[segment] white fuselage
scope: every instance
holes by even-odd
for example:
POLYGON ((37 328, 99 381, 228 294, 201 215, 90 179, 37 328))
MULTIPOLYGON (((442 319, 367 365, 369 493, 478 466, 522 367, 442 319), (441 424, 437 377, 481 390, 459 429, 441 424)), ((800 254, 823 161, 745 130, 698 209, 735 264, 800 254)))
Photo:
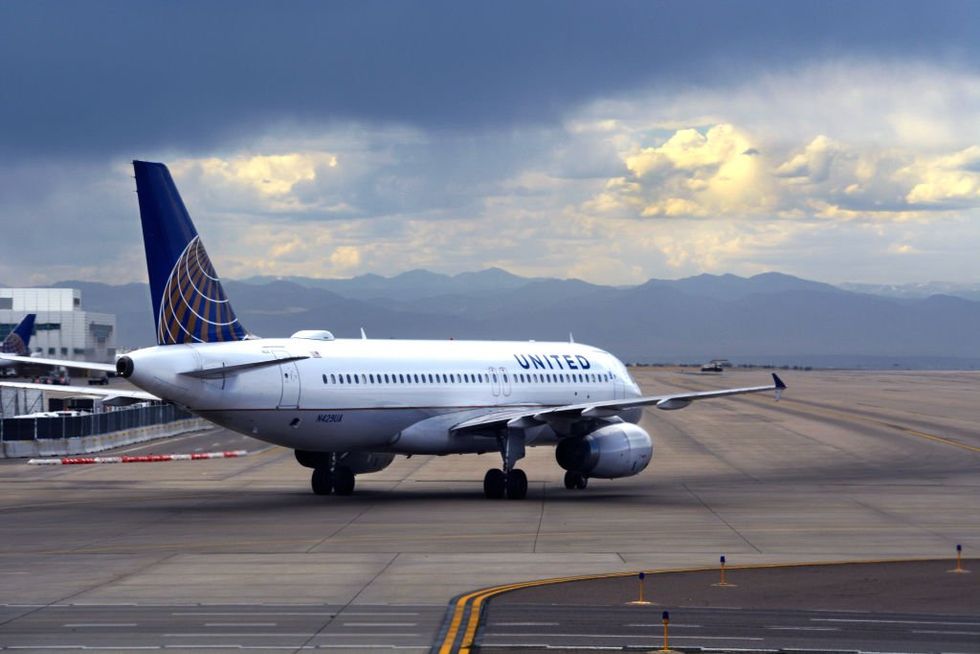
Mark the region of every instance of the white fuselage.
MULTIPOLYGON (((263 440, 296 449, 315 451, 368 450, 402 453, 447 453, 487 451, 488 438, 452 436, 448 431, 461 421, 510 407, 554 406, 641 396, 640 391, 620 361, 607 352, 586 345, 557 342, 444 341, 290 338, 151 347, 128 354, 134 363, 130 380, 142 389, 183 406, 216 423, 263 440), (273 358, 304 357, 308 358, 203 379, 179 374, 267 360, 273 358)), ((529 443, 555 441, 555 434, 546 425, 528 434, 529 443)))

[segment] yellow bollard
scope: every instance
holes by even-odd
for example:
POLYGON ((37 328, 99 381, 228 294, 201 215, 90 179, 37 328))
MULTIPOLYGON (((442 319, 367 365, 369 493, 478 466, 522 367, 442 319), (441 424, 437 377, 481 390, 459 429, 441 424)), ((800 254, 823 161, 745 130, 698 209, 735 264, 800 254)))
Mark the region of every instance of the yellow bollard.
POLYGON ((668 627, 669 623, 669 611, 662 611, 662 620, 664 628, 664 640, 663 645, 662 652, 670 652, 669 643, 668 627))
POLYGON ((726 581, 726 558, 723 554, 720 558, 720 580, 718 583, 712 584, 712 586, 719 587, 736 587, 737 585, 726 581))
POLYGON ((969 573, 970 571, 962 567, 961 559, 962 547, 960 544, 956 544, 956 568, 946 571, 949 573, 961 573, 959 574, 969 573))
POLYGON ((628 602, 628 605, 645 606, 653 605, 653 602, 647 601, 645 598, 645 579, 646 575, 643 571, 638 574, 639 586, 639 598, 640 599, 628 602))

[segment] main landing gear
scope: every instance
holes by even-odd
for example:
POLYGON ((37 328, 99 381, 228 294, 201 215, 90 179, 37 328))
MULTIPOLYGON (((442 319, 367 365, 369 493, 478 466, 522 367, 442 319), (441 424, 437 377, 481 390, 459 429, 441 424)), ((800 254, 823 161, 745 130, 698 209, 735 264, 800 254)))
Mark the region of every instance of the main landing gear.
POLYGON ((355 475, 347 466, 337 466, 332 470, 328 467, 318 467, 313 469, 311 480, 311 486, 314 493, 318 495, 328 495, 332 493, 342 496, 352 495, 355 485, 355 475))
POLYGON ((566 489, 572 490, 574 489, 581 490, 586 488, 588 484, 588 477, 580 473, 572 471, 566 471, 564 478, 564 485, 566 489))
POLYGON ((527 494, 528 484, 527 477, 524 471, 514 467, 517 461, 525 456, 524 435, 522 430, 510 429, 506 436, 498 439, 503 461, 503 469, 489 469, 484 478, 484 496, 489 499, 524 499, 527 494))

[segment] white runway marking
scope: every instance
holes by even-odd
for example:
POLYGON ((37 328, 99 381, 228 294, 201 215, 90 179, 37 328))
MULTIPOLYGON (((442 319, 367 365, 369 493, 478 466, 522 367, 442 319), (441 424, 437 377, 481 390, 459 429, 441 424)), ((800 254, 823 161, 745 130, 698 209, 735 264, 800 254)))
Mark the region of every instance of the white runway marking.
POLYGON ((816 622, 834 622, 857 623, 903 624, 922 625, 937 625, 952 626, 975 627, 980 627, 980 623, 974 622, 959 622, 939 621, 917 620, 870 619, 829 618, 811 618, 810 620, 816 622))
MULTIPOLYGON (((658 628, 662 628, 663 624, 661 623, 637 623, 633 624, 627 624, 626 626, 630 627, 651 628, 655 627, 658 628)), ((691 628, 693 629, 702 628, 702 625, 690 624, 678 624, 670 623, 670 628, 691 628)))
POLYGON ((241 637, 254 638, 287 637, 308 638, 312 632, 303 632, 301 633, 167 633, 162 635, 165 637, 172 637, 176 638, 191 637, 197 637, 220 638, 224 637, 231 638, 243 638, 241 637))
POLYGON ((236 623, 222 622, 220 623, 205 623, 204 627, 274 627, 279 626, 274 622, 236 623))
POLYGON ((342 613, 343 617, 356 616, 417 616, 420 614, 416 612, 362 612, 346 611, 342 613))
POLYGON ((944 635, 959 635, 980 636, 980 632, 956 631, 927 630, 926 630, 912 630, 912 633, 921 634, 944 635))
POLYGON ((354 622, 350 623, 343 623, 342 627, 413 627, 417 626, 417 623, 382 623, 360 622, 354 622))
POLYGON ((118 628, 131 627, 135 627, 139 625, 136 623, 68 623, 63 625, 64 628, 91 628, 114 627, 118 628))
MULTIPOLYGON (((528 633, 490 633, 485 637, 490 638, 494 637, 527 638, 588 638, 629 639, 642 638, 642 635, 600 634, 564 633, 530 634, 528 633)), ((762 641, 766 639, 759 637, 715 636, 672 636, 672 638, 698 639, 713 640, 735 640, 762 641)))
POLYGON ((773 630, 800 631, 839 631, 839 627, 817 627, 795 626, 766 626, 765 628, 773 630))
POLYGON ((301 612, 279 611, 274 611, 232 612, 202 612, 185 611, 181 612, 171 612, 172 616, 212 617, 264 616, 304 616, 327 617, 333 617, 337 615, 336 613, 326 612, 301 612))

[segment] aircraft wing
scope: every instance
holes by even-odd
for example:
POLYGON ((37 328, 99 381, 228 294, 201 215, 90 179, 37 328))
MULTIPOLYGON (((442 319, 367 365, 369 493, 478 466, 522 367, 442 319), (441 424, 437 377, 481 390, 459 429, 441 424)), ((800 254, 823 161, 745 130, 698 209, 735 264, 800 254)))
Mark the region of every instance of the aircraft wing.
POLYGON ((591 402, 557 406, 498 411, 466 420, 456 425, 451 429, 452 433, 476 432, 513 427, 527 427, 552 422, 562 422, 566 423, 589 419, 613 417, 625 410, 636 407, 651 405, 663 410, 681 409, 698 400, 711 399, 741 394, 775 391, 778 400, 786 386, 778 376, 773 372, 773 384, 765 386, 746 387, 711 391, 680 393, 665 395, 591 402))
POLYGON ((97 389, 90 386, 67 386, 19 382, 5 382, 0 382, 0 387, 36 390, 79 396, 102 398, 104 404, 115 406, 122 406, 139 402, 152 401, 162 401, 159 397, 143 391, 124 389, 101 388, 97 389))
POLYGON ((61 366, 67 368, 93 370, 105 372, 116 372, 116 368, 115 364, 86 362, 82 361, 52 359, 36 357, 7 354, 0 353, 0 359, 12 361, 23 364, 29 364, 47 366, 61 366))

